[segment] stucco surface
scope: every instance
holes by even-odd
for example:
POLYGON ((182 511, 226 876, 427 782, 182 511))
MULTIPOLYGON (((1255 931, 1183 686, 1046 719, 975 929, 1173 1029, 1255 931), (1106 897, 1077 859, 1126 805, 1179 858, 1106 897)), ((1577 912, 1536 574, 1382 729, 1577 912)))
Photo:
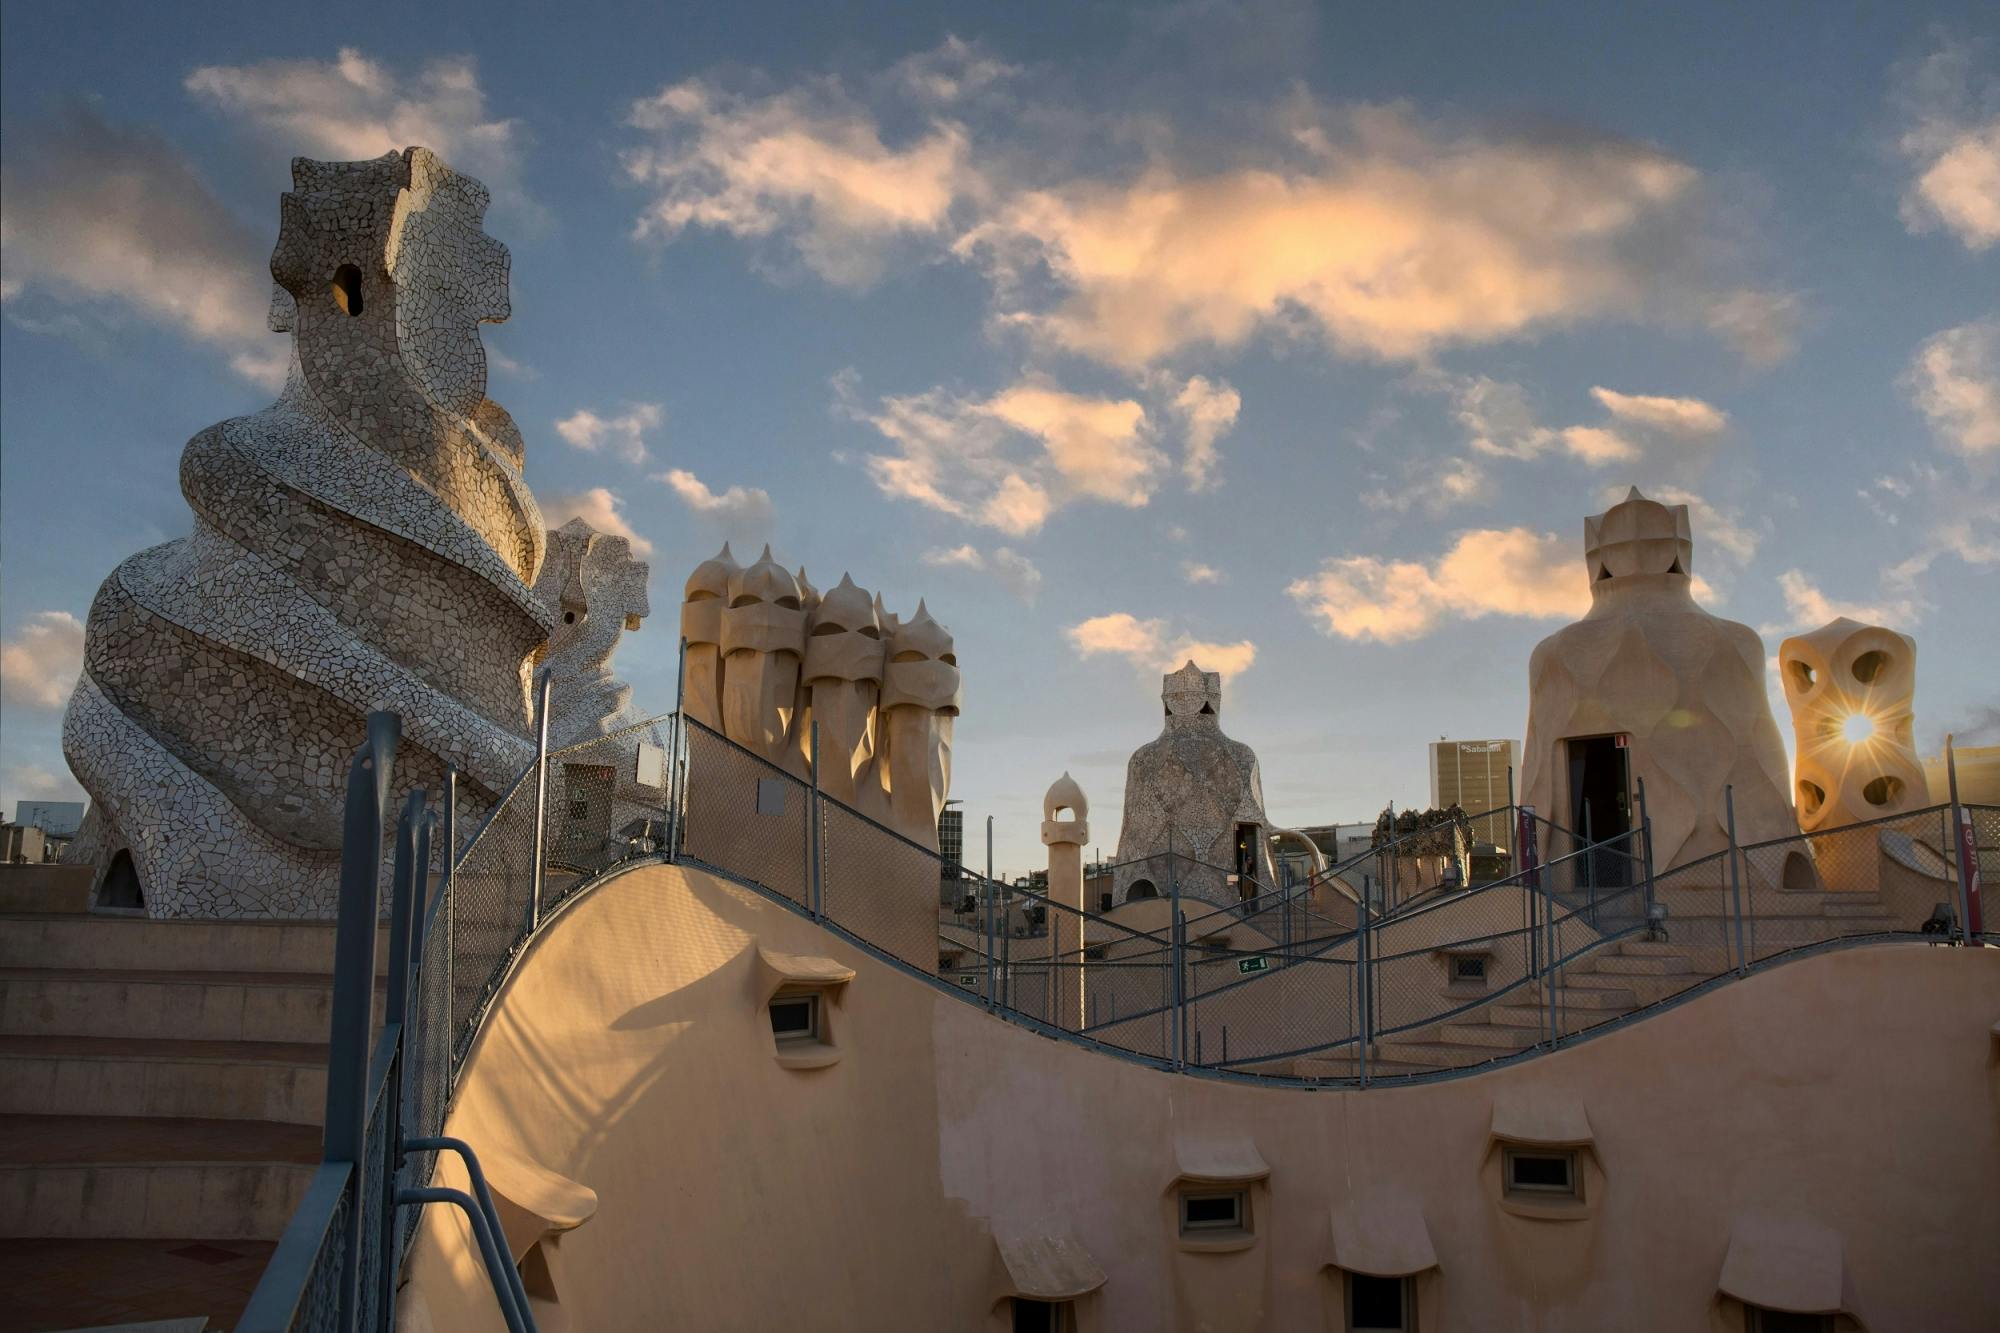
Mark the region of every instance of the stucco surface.
MULTIPOLYGON (((2000 1223, 2000 952, 1885 945, 1820 955, 1771 970, 1560 1053, 1457 1081, 1367 1092, 1270 1089, 1176 1076, 1035 1036, 895 970, 757 895, 698 872, 655 865, 616 877, 569 906, 529 948, 468 1062, 450 1125, 487 1155, 521 1158, 597 1193, 596 1215, 544 1248, 543 1328, 1004 1328, 994 1237, 1074 1237, 1107 1278, 1077 1306, 1082 1330, 1338 1328, 1334 1217, 1394 1197, 1401 1232, 1420 1218, 1438 1266, 1416 1280, 1424 1330, 1703 1329, 1727 1308, 1718 1290, 1733 1231, 1775 1225, 1820 1227, 1840 1237, 1847 1309, 1869 1329, 1986 1330, 2000 1317, 1988 1266, 2000 1223), (1582 1168, 1587 1205, 1572 1221, 1521 1216, 1500 1206, 1495 1104, 1572 1108, 1590 1127, 1582 1168), (1249 1144, 1270 1174, 1250 1187, 1255 1243, 1227 1253, 1185 1251, 1174 1234, 1174 1188, 1188 1144, 1249 1144), (836 1061, 812 1070, 780 1067, 767 1019, 759 949, 833 960, 856 974, 828 991, 836 1061)), ((410 1329, 499 1326, 456 1216, 432 1208, 425 1218, 401 1312, 410 1329)))

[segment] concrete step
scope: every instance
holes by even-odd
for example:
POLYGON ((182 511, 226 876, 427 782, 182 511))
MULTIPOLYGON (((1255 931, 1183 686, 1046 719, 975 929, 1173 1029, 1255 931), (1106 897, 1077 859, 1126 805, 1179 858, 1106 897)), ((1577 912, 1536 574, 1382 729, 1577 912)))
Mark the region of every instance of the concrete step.
POLYGON ((1571 1008, 1627 1010, 1637 1006, 1637 998, 1627 983, 1628 978, 1595 976, 1588 974, 1573 974, 1562 984, 1550 987, 1539 981, 1528 988, 1537 1001, 1551 994, 1559 1004, 1571 1008), (1583 986, 1575 984, 1588 976, 1591 980, 1608 984, 1583 986))
POLYGON ((1619 954, 1595 957, 1592 961, 1596 971, 1602 974, 1631 975, 1668 975, 1685 973, 1691 971, 1685 958, 1677 955, 1633 956, 1619 954))
POLYGON ((1628 939, 1618 943, 1615 948, 1619 954, 1629 957, 1679 957, 1686 951, 1668 941, 1651 941, 1640 939, 1628 939))
POLYGON ((319 1158, 320 1136, 317 1128, 232 1120, 0 1115, 0 1238, 131 1238, 199 1236, 220 1240, 272 1240, 281 1233, 307 1187, 319 1158))
MULTIPOLYGON (((334 931, 331 922, 225 921, 187 921, 66 913, 12 914, 0 918, 0 967, 148 969, 168 960, 176 971, 287 972, 330 974, 334 967, 334 931)), ((377 971, 386 971, 388 954, 386 927, 377 935, 377 971)))
MULTIPOLYGON (((323 1043, 330 1027, 331 977, 296 973, 0 968, 0 1035, 169 1038, 205 1041, 323 1043)), ((375 1021, 379 1021, 383 983, 377 978, 375 1021)))
POLYGON ((1440 1037, 1449 1044, 1506 1049, 1520 1049, 1536 1044, 1536 1032, 1531 1028, 1499 1025, 1490 1023, 1467 1022, 1441 1024, 1440 1037))
POLYGON ((0 1114, 179 1117, 319 1125, 324 1114, 326 1050, 325 1045, 69 1036, 0 1036, 0 1114))

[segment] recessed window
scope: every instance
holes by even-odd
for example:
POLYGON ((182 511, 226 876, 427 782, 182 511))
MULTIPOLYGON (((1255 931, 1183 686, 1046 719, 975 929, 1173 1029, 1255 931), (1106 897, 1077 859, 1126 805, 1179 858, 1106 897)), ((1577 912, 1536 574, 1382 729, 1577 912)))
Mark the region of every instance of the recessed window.
POLYGON ((795 1043, 814 1043, 820 1040, 820 998, 817 994, 795 995, 780 994, 771 1001, 769 1007, 770 1020, 774 1037, 781 1045, 795 1043))
POLYGON ((1245 1232, 1249 1230, 1247 1191, 1241 1190, 1198 1190, 1184 1189, 1179 1193, 1180 1231, 1183 1237, 1245 1232))
POLYGON ((1405 1333, 1416 1329, 1414 1279, 1407 1277, 1384 1277, 1350 1272, 1346 1277, 1347 1329, 1356 1331, 1393 1330, 1405 1333))
POLYGON ((359 269, 353 264, 343 264, 336 269, 330 286, 335 306, 349 316, 359 316, 363 311, 362 276, 359 269))
POLYGON ((1538 1201, 1580 1200, 1581 1194, 1577 1168, 1577 1153, 1573 1150, 1534 1150, 1509 1147, 1504 1150, 1503 1170, 1506 1193, 1513 1197, 1538 1201))
POLYGON ((1075 1325, 1071 1317, 1072 1305, 1068 1302, 1047 1302, 1018 1296, 1011 1299, 1013 1333, 1072 1333, 1075 1325))
POLYGON ((1808 1314, 1773 1310, 1746 1305, 1746 1333, 1834 1333, 1834 1317, 1829 1314, 1808 1314))
POLYGON ((1487 978, 1487 959, 1483 956, 1458 956, 1452 958, 1451 981, 1456 982, 1484 983, 1487 978))

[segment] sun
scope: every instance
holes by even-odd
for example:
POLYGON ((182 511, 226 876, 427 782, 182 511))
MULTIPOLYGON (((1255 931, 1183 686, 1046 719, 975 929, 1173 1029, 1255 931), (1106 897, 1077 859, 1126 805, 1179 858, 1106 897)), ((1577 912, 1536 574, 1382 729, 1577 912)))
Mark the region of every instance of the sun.
POLYGON ((1841 725, 1841 735, 1850 744, 1860 744, 1871 738, 1875 730, 1875 725, 1872 719, 1865 714, 1855 713, 1845 718, 1841 725))

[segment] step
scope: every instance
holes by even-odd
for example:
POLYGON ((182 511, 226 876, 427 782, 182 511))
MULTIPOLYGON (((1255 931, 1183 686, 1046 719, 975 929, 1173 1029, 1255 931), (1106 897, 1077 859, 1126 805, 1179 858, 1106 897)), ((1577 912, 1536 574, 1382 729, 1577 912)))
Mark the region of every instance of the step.
POLYGON ((1593 976, 1585 973, 1573 973, 1555 987, 1545 987, 1543 983, 1534 983, 1530 988, 1537 1000, 1552 994, 1557 1003, 1565 1007, 1614 1010, 1636 1008, 1639 1001, 1629 985, 1629 978, 1593 976), (1581 986, 1575 983, 1590 975, 1591 980, 1608 984, 1581 986))
MULTIPOLYGON (((192 921, 61 913, 0 915, 0 967, 149 969, 168 961, 175 970, 332 973, 335 931, 329 921, 192 921)), ((387 927, 378 932, 376 952, 377 971, 387 970, 387 927)))
POLYGON ((177 1237, 145 1239, 15 1239, 0 1254, 0 1281, 4 1281, 9 1304, 0 1326, 9 1329, 100 1329, 107 1325, 153 1333, 193 1333, 236 1327, 250 1295, 276 1247, 272 1242, 207 1240, 177 1237))
POLYGON ((1669 941, 1651 941, 1640 939, 1622 940, 1616 947, 1619 954, 1630 957, 1679 957, 1686 951, 1669 941))
POLYGON ((197 1235, 219 1240, 271 1240, 282 1232, 303 1195, 320 1157, 320 1132, 313 1127, 232 1120, 72 1116, 0 1115, 0 1238, 141 1238, 197 1235))
POLYGON ((1449 1023, 1441 1025, 1440 1036, 1443 1041, 1450 1044, 1509 1049, 1522 1049, 1536 1044, 1537 1034, 1534 1029, 1486 1023, 1449 1023))
POLYGON ((0 1114, 187 1117, 319 1125, 324 1111, 327 1050, 325 1045, 56 1035, 52 1036, 0 1036, 0 1114))
POLYGON ((1592 961, 1596 970, 1603 974, 1634 975, 1670 975, 1686 973, 1691 970, 1685 957, 1679 955, 1633 956, 1620 954, 1595 957, 1592 961))
MULTIPOLYGON (((292 973, 0 968, 0 1035, 171 1038, 226 1041, 325 1042, 330 1029, 331 977, 292 973)), ((376 1003, 378 1021, 383 987, 378 979, 376 1003)))

